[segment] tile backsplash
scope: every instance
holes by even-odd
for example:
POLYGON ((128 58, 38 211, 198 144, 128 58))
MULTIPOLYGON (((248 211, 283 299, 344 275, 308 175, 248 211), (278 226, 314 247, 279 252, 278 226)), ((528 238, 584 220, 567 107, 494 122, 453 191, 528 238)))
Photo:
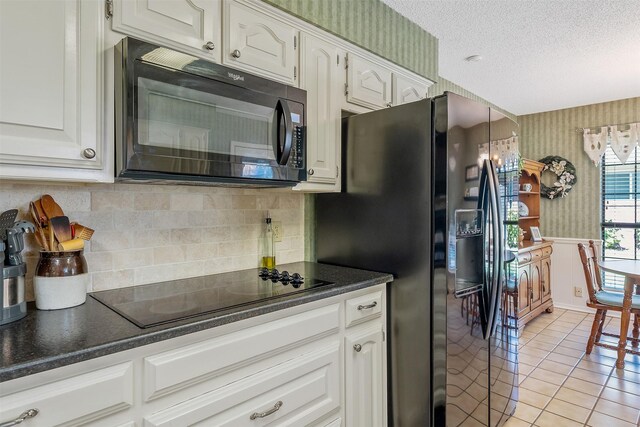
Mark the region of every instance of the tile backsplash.
MULTIPOLYGON (((15 208, 20 209, 19 218, 31 220, 28 211, 29 202, 45 194, 51 194, 70 219, 94 229, 95 233, 85 248, 85 255, 91 274, 90 291, 95 291, 251 268, 258 266, 258 241, 264 216, 268 210, 275 221, 282 221, 284 239, 276 244, 277 264, 304 260, 304 195, 288 190, 130 184, 41 184, 3 181, 0 185, 0 211, 15 208)), ((38 247, 32 235, 27 235, 25 253, 28 266, 27 281, 27 300, 33 300, 32 276, 38 255, 38 247)))

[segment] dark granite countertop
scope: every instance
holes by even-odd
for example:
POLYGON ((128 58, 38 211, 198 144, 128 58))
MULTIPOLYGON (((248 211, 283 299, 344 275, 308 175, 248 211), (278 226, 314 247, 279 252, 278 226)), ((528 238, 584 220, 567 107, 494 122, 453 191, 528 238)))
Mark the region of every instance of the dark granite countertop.
POLYGON ((2 338, 2 362, 0 368, 0 382, 6 381, 87 360, 226 324, 321 299, 392 281, 392 275, 349 268, 310 263, 293 263, 277 266, 282 270, 286 269, 290 271, 313 269, 317 279, 333 282, 336 284, 315 288, 303 293, 285 296, 213 313, 206 314, 184 320, 144 329, 139 327, 92 298, 88 297, 86 303, 80 306, 63 310, 45 311, 36 310, 34 303, 30 303, 27 316, 19 321, 0 326, 0 334, 2 338))

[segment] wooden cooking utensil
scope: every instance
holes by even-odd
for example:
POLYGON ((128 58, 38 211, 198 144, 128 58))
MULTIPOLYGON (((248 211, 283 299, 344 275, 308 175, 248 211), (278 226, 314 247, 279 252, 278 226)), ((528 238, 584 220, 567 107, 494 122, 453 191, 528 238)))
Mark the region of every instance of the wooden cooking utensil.
POLYGON ((44 212, 49 219, 56 217, 64 216, 64 212, 51 196, 46 194, 41 197, 41 202, 44 212))
POLYGON ((37 241, 44 251, 48 251, 50 250, 44 230, 42 227, 40 219, 38 217, 37 210, 34 202, 30 202, 30 212, 34 220, 35 228, 36 228, 35 237, 37 241))
POLYGON ((34 217, 34 221, 35 220, 39 223, 41 227, 46 227, 48 223, 48 219, 42 207, 41 201, 42 200, 38 199, 30 203, 34 204, 33 205, 33 209, 35 210, 36 217, 34 217))
POLYGON ((84 243, 85 241, 79 238, 75 238, 70 240, 61 242, 58 245, 58 250, 63 251, 69 251, 83 249, 84 247, 84 243))
POLYGON ((56 247, 55 244, 55 240, 54 231, 52 226, 50 222, 48 228, 48 232, 49 246, 50 250, 52 250, 56 247))
POLYGON ((79 238, 85 240, 90 240, 94 232, 94 230, 90 228, 76 223, 72 223, 72 227, 74 228, 75 232, 75 238, 79 238))
POLYGON ((54 234, 58 242, 64 242, 72 239, 71 229, 68 217, 64 216, 59 216, 57 217, 50 218, 50 225, 53 229, 54 234))

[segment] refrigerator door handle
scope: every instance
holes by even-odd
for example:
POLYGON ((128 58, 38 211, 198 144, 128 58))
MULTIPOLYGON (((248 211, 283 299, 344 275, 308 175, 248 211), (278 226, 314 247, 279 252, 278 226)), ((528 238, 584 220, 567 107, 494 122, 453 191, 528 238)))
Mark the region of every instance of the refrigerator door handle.
MULTIPOLYGON (((479 297, 480 307, 480 320, 482 333, 485 338, 489 332, 488 324, 489 320, 488 311, 491 279, 487 266, 487 261, 485 258, 484 263, 483 282, 483 287, 479 297)), ((482 210, 483 222, 489 218, 490 198, 488 180, 489 173, 486 162, 483 166, 480 178, 479 189, 478 210, 482 210)), ((483 247, 483 257, 487 256, 489 244, 485 237, 483 247)), ((482 227, 487 233, 486 221, 482 227)))
POLYGON ((504 250, 503 231, 502 220, 500 215, 499 182, 495 166, 491 160, 486 160, 488 163, 488 171, 490 198, 490 204, 492 211, 493 264, 492 269, 491 291, 489 300, 488 315, 488 325, 485 340, 494 334, 497 326, 497 320, 502 290, 502 277, 504 250))

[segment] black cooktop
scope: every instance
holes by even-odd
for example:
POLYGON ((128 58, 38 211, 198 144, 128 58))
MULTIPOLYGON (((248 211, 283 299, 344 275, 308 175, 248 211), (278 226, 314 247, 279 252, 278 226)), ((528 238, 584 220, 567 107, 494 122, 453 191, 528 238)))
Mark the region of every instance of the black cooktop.
POLYGON ((254 303, 260 301, 278 298, 307 291, 313 288, 334 284, 331 282, 320 280, 312 277, 313 271, 296 271, 302 279, 292 279, 293 271, 287 276, 286 272, 261 271, 257 269, 176 280, 97 292, 90 294, 94 298, 141 328, 145 328, 254 303))

